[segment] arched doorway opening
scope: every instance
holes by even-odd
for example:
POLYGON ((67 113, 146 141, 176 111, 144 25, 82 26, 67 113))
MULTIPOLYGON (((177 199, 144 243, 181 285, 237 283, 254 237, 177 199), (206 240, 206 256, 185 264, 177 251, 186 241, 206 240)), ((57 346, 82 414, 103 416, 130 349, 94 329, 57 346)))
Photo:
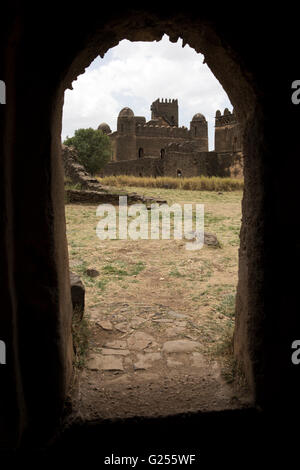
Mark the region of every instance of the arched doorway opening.
MULTIPOLYGON (((182 171, 181 169, 177 169, 176 171, 176 175, 178 178, 182 177, 182 171)), ((143 149, 141 146, 138 151, 138 158, 142 158, 141 157, 143 153, 143 149)), ((177 276, 181 275, 180 274, 179 271, 175 269, 175 270, 172 271, 172 275, 177 276)), ((120 362, 120 369, 121 371, 124 363, 125 365, 125 360, 123 364, 122 360, 118 362, 120 362)), ((136 361, 135 364, 136 367, 140 367, 140 365, 139 361, 136 361)), ((111 348, 104 348, 105 350, 108 349, 108 350, 111 348)), ((164 152, 161 152, 161 157, 163 153, 164 152)), ((158 353, 154 352, 154 355, 158 353)), ((141 120, 140 116, 138 119, 141 120)), ((166 102, 162 102, 163 104, 166 102)), ((139 174, 141 175, 141 171, 139 174)), ((231 299, 232 301, 232 297, 231 295, 231 299)), ((115 354, 111 354, 112 356, 115 354)), ((109 344, 109 342, 106 343, 109 344)), ((163 148, 162 150, 164 150, 163 148)), ((127 359, 129 359, 128 357, 127 359)), ((124 329, 124 326, 123 327, 124 329)))
MULTIPOLYGON (((15 147, 16 165, 22 174, 15 183, 19 185, 21 191, 24 187, 22 204, 33 209, 25 214, 18 210, 18 228, 39 227, 31 232, 31 237, 18 237, 17 242, 18 261, 26 261, 28 253, 39 247, 39 251, 33 253, 36 264, 35 277, 26 275, 26 287, 18 303, 19 310, 30 312, 26 319, 20 316, 18 328, 22 361, 15 360, 22 373, 18 376, 24 391, 24 399, 32 427, 36 429, 51 426, 60 413, 71 375, 71 311, 65 230, 64 222, 62 166, 60 160, 60 141, 61 115, 64 91, 98 53, 103 54, 118 41, 124 38, 132 40, 158 40, 165 31, 173 40, 180 36, 196 50, 203 53, 209 66, 226 90, 245 129, 244 147, 246 156, 245 173, 245 193, 243 201, 243 220, 239 258, 239 280, 237 300, 237 320, 234 340, 236 357, 241 364, 256 398, 261 399, 265 397, 263 367, 260 358, 268 340, 262 318, 263 304, 264 254, 264 221, 263 150, 264 146, 263 103, 258 99, 259 81, 246 73, 247 65, 238 63, 238 56, 233 53, 235 47, 229 47, 230 40, 226 37, 221 41, 213 25, 192 20, 189 14, 179 19, 169 15, 167 22, 157 11, 149 22, 149 14, 144 12, 132 13, 130 15, 131 24, 139 24, 139 29, 128 28, 128 16, 112 16, 115 20, 106 22, 105 26, 87 21, 87 25, 80 28, 81 18, 77 18, 81 37, 75 42, 61 41, 61 48, 57 53, 57 70, 51 70, 41 56, 42 65, 36 85, 44 79, 45 87, 38 86, 25 90, 24 103, 32 102, 32 114, 11 124, 16 127, 16 135, 22 142, 26 129, 36 129, 37 144, 32 151, 32 164, 21 159, 23 149, 15 147), (34 192, 25 190, 24 175, 30 175, 38 184, 38 201, 34 192), (30 360, 36 350, 42 353, 36 359, 34 366, 30 360), (36 338, 33 332, 38 318, 40 335, 36 338), (31 298, 24 293, 30 291, 30 287, 34 287, 35 297, 31 298), (40 410, 48 402, 48 409, 41 417, 40 410), (30 240, 30 246, 22 244, 24 239, 30 240), (41 232, 45 241, 41 245, 41 232), (17 125, 22 122, 22 131, 17 125), (40 278, 36 273, 44 273, 40 278), (38 377, 34 372, 40 370, 38 377), (32 347, 28 348, 32 338, 32 347)), ((26 56, 18 70, 18 80, 26 80, 27 72, 22 68, 26 62, 26 56)), ((64 39, 63 31, 58 28, 55 40, 64 39)), ((48 48, 46 36, 42 39, 48 48)), ((25 114, 18 109, 22 118, 25 114)))

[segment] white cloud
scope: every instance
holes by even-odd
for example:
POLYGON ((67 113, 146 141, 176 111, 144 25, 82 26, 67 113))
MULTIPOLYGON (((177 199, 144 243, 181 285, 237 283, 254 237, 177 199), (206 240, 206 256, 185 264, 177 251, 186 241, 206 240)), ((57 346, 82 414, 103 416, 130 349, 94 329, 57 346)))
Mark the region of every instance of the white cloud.
POLYGON ((175 43, 171 43, 166 35, 158 42, 131 42, 123 39, 117 46, 108 51, 104 58, 96 58, 84 74, 79 76, 73 83, 73 90, 66 90, 63 114, 63 122, 62 139, 73 134, 76 129, 84 127, 97 128, 101 122, 107 122, 112 130, 116 129, 118 113, 125 106, 130 107, 136 115, 143 116, 150 120, 150 105, 156 98, 177 98, 179 106, 179 125, 188 127, 193 115, 200 112, 206 116, 209 124, 209 137, 210 149, 213 149, 214 117, 217 109, 232 108, 231 104, 223 88, 207 66, 203 62, 203 56, 197 53, 187 45, 182 49, 182 39, 175 43))

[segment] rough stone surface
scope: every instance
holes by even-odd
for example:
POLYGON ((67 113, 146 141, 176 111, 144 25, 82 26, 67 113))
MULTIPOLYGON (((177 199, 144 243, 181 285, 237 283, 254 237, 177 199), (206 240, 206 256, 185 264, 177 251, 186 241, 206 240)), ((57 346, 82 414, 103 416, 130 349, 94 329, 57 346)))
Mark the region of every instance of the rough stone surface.
POLYGON ((124 370, 122 358, 118 357, 115 356, 117 355, 110 355, 100 356, 98 355, 93 357, 89 360, 87 365, 88 369, 93 370, 114 371, 122 371, 124 370))
POLYGON ((122 340, 116 340, 108 342, 104 345, 105 348, 120 349, 127 349, 127 342, 122 340))
POLYGON ((184 339, 180 340, 171 340, 164 343, 163 348, 163 352, 168 353, 189 353, 195 351, 200 346, 198 342, 190 340, 184 339))
POLYGON ((126 356, 131 353, 130 352, 130 351, 126 349, 122 349, 104 348, 101 351, 101 353, 104 355, 117 355, 126 356))
POLYGON ((153 367, 153 362, 161 360, 161 353, 157 352, 145 353, 144 354, 138 353, 137 356, 137 360, 134 364, 134 369, 138 370, 141 369, 148 369, 152 367, 153 367))
POLYGON ((113 330, 113 326, 111 322, 108 320, 100 320, 102 321, 98 321, 95 323, 99 326, 104 330, 111 331, 113 330))
POLYGON ((153 337, 141 331, 136 331, 128 338, 127 342, 129 349, 136 350, 142 350, 152 345, 155 341, 153 337))

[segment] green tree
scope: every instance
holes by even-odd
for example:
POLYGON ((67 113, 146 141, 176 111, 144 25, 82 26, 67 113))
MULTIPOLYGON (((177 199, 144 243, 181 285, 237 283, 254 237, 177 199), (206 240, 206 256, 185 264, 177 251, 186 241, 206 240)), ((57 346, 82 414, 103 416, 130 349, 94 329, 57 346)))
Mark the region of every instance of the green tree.
POLYGON ((77 150, 78 158, 80 162, 90 174, 94 175, 110 160, 111 150, 111 145, 109 137, 100 130, 95 130, 91 128, 81 129, 75 130, 74 137, 67 137, 63 143, 68 146, 72 146, 77 150))

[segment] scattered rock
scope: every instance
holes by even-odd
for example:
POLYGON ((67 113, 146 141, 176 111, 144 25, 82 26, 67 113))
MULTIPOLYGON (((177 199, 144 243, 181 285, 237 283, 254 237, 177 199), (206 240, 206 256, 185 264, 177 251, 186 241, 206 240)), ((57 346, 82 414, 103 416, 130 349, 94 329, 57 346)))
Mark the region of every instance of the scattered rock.
POLYGON ((187 317, 185 314, 178 313, 171 310, 167 312, 167 315, 173 317, 171 318, 184 319, 187 317))
POLYGON ((163 347, 163 351, 166 353, 187 353, 192 352, 200 346, 198 342, 190 340, 182 339, 180 340, 171 340, 164 343, 163 347))
POLYGON ((86 270, 86 273, 88 276, 93 278, 99 276, 100 272, 95 269, 90 268, 86 270))
POLYGON ((220 244, 216 236, 213 234, 205 232, 204 235, 204 244, 208 245, 206 246, 211 246, 220 247, 220 244))
POLYGON ((97 321, 96 324, 102 328, 102 329, 107 331, 111 331, 113 330, 113 326, 112 323, 108 320, 103 320, 101 321, 97 321))
MULTIPOLYGON (((210 246, 219 247, 221 246, 216 236, 213 234, 206 232, 204 232, 204 238, 203 240, 205 245, 210 246)), ((184 237, 191 242, 199 242, 202 240, 202 236, 203 232, 202 233, 198 231, 194 231, 187 233, 188 237, 184 237)))

